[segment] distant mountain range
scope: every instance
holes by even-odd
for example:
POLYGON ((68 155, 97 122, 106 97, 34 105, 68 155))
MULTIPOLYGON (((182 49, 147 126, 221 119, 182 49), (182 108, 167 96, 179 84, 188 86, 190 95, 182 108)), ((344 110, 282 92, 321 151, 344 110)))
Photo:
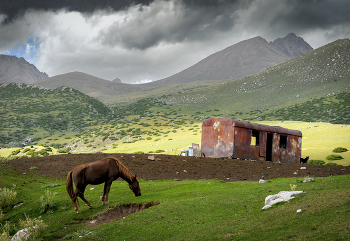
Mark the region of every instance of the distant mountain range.
POLYGON ((4 55, 0 54, 0 83, 19 83, 32 84, 38 81, 50 77, 45 73, 41 72, 33 65, 29 63, 23 58, 18 58, 15 56, 4 55))
POLYGON ((154 87, 163 85, 172 84, 188 83, 193 81, 216 80, 239 79, 259 72, 267 68, 283 62, 313 50, 313 48, 301 38, 296 36, 293 32, 286 36, 269 43, 261 37, 257 37, 242 41, 223 50, 213 54, 202 60, 196 64, 176 74, 164 79, 147 84, 154 87))
MULTIPOLYGON (((236 79, 245 77, 256 73, 267 68, 313 50, 312 47, 301 38, 296 36, 293 32, 283 38, 279 38, 274 41, 269 43, 261 37, 257 37, 240 42, 225 49, 211 55, 192 66, 182 71, 167 78, 149 83, 136 85, 114 82, 95 77, 81 72, 74 72, 58 75, 50 78, 44 73, 40 73, 32 64, 32 72, 27 71, 28 67, 20 67, 25 65, 14 64, 16 57, 9 56, 6 66, 12 66, 8 67, 0 69, 0 76, 16 76, 18 77, 6 78, 0 83, 11 82, 33 84, 44 87, 53 89, 62 86, 74 88, 93 97, 99 98, 101 96, 116 96, 125 95, 137 91, 151 89, 166 85, 183 84, 195 81, 220 80, 236 79), (29 73, 37 78, 29 78, 29 73), (13 69, 10 74, 6 69, 13 69)), ((25 61, 22 57, 19 62, 25 61)))

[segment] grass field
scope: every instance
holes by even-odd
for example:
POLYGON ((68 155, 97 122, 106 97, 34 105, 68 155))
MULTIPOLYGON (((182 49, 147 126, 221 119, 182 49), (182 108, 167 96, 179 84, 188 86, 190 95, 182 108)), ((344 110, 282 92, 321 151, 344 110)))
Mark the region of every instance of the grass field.
POLYGON ((36 218, 40 217, 47 226, 42 232, 40 236, 43 240, 53 240, 63 238, 70 240, 284 240, 288 239, 297 240, 350 240, 350 222, 348 216, 350 210, 349 195, 350 175, 321 178, 316 178, 315 182, 305 183, 299 183, 297 178, 276 179, 264 184, 250 181, 238 182, 226 182, 214 180, 154 181, 140 181, 142 196, 136 198, 128 188, 124 181, 115 181, 112 186, 110 194, 110 207, 102 206, 99 200, 104 185, 94 186, 93 191, 88 187, 86 191, 86 197, 95 207, 91 210, 80 202, 82 214, 78 215, 74 211, 70 200, 65 189, 65 180, 46 179, 36 176, 34 170, 25 175, 1 171, 0 188, 6 187, 18 192, 14 204, 23 200, 24 204, 16 208, 9 208, 2 211, 0 234, 5 225, 11 223, 9 233, 11 237, 20 228, 19 221, 25 219, 24 213, 30 218, 36 218), (160 202, 160 204, 126 217, 118 221, 91 228, 85 228, 81 222, 86 219, 91 219, 98 214, 119 205, 160 202), (295 196, 293 200, 275 205, 270 209, 262 210, 266 196, 283 191, 291 191, 291 185, 296 185, 296 190, 306 192, 295 196), (50 207, 43 212, 42 199, 48 192, 52 197, 50 207), (303 211, 297 214, 298 209, 303 211))
MULTIPOLYGON (((73 153, 82 153, 98 151, 102 151, 108 153, 132 153, 139 152, 150 153, 160 151, 164 154, 179 155, 181 150, 185 150, 194 143, 201 144, 201 122, 188 123, 181 126, 174 125, 168 126, 161 124, 162 120, 160 119, 157 126, 153 125, 146 127, 141 126, 139 123, 131 123, 126 126, 122 127, 101 126, 100 129, 107 133, 112 133, 117 131, 132 130, 139 128, 141 133, 148 133, 135 136, 127 136, 118 140, 112 140, 108 139, 103 141, 100 136, 92 136, 93 130, 87 131, 85 135, 78 137, 74 136, 74 133, 67 133, 43 139, 41 143, 69 143, 73 153), (89 140, 87 144, 84 145, 84 140, 89 140), (153 135, 148 134, 152 131, 153 135)), ((314 160, 322 160, 326 162, 330 162, 325 158, 329 155, 334 154, 332 150, 337 147, 343 147, 350 150, 350 125, 322 123, 286 121, 266 121, 257 123, 267 125, 278 126, 301 131, 303 136, 302 141, 302 157, 308 156, 314 160)), ((345 166, 350 165, 350 151, 339 153, 344 159, 331 162, 345 166)), ((0 156, 7 157, 17 148, 4 148, 0 150, 0 156)), ((154 120, 144 120, 144 123, 154 124, 154 120)), ((54 154, 57 150, 53 147, 54 154)))

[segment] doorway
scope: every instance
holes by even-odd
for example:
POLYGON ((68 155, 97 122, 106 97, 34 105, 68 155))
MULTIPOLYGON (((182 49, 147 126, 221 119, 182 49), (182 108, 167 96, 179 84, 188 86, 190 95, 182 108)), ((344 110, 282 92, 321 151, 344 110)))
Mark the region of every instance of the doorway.
POLYGON ((266 161, 272 161, 272 155, 273 139, 273 134, 271 133, 267 133, 266 149, 266 161))

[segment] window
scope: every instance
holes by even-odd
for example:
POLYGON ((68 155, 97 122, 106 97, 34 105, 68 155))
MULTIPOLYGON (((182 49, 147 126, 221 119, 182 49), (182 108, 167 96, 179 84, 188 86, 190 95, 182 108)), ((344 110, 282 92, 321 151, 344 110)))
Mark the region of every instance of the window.
POLYGON ((280 136, 280 148, 285 149, 287 149, 287 136, 281 135, 280 136))
POLYGON ((259 146, 259 138, 260 140, 259 136, 260 132, 255 130, 252 130, 251 141, 251 145, 258 146, 259 146))

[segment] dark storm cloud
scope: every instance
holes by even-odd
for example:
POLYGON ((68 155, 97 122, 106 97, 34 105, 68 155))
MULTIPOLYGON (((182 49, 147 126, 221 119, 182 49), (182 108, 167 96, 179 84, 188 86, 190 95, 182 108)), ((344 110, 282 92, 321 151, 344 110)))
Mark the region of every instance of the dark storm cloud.
POLYGON ((64 9, 69 12, 70 11, 75 11, 80 12, 85 14, 89 14, 99 10, 113 11, 117 11, 124 10, 132 6, 140 5, 141 6, 146 6, 150 4, 154 0, 88 0, 0 0, 0 14, 4 14, 6 17, 3 24, 7 24, 20 17, 28 10, 41 11, 51 11, 55 12, 64 9))
POLYGON ((185 41, 204 41, 211 38, 215 35, 219 33, 230 31, 233 27, 237 18, 236 12, 243 9, 248 1, 244 1, 243 4, 238 1, 221 1, 219 5, 217 1, 213 1, 203 2, 203 5, 195 1, 185 1, 180 3, 175 1, 173 6, 169 7, 169 4, 162 4, 158 2, 148 9, 144 8, 143 12, 138 15, 135 14, 130 18, 121 23, 115 23, 107 29, 101 34, 101 39, 102 43, 112 46, 121 45, 128 49, 145 49, 159 45, 161 43, 169 43, 173 44, 185 41))
POLYGON ((321 29, 327 28, 334 25, 350 23, 350 1, 346 0, 338 0, 334 1, 328 0, 287 0, 286 3, 286 8, 278 14, 275 17, 273 22, 279 22, 283 25, 287 27, 297 27, 302 29, 323 28, 321 29))

